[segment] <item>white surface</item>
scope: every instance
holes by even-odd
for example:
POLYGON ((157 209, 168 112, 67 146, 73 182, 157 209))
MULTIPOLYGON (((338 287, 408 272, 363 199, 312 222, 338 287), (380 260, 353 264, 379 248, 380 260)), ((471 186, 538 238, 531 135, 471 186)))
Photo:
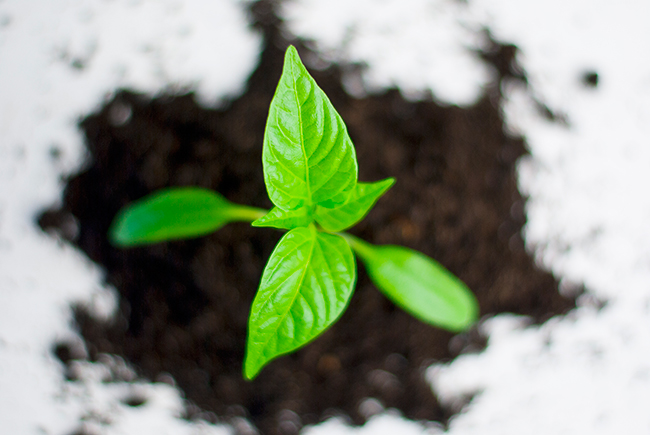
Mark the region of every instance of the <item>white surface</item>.
MULTIPOLYGON (((450 434, 637 434, 650 432, 650 229, 650 198, 645 191, 650 182, 650 60, 650 4, 642 1, 600 2, 576 0, 468 0, 468 5, 452 0, 358 1, 294 0, 283 11, 291 32, 312 38, 327 59, 368 63, 361 86, 348 86, 357 93, 397 83, 410 98, 429 90, 443 103, 471 104, 479 95, 490 73, 470 51, 482 45, 480 30, 487 25, 497 39, 517 44, 532 87, 508 86, 504 110, 511 130, 525 134, 533 156, 520 163, 520 187, 530 195, 526 242, 542 263, 570 283, 586 283, 589 292, 577 311, 537 327, 525 327, 525 320, 503 315, 484 324, 491 337, 485 353, 460 357, 452 365, 431 367, 429 375, 442 400, 461 404, 463 395, 479 393, 463 413, 452 420, 450 434), (547 122, 535 111, 531 95, 567 117, 568 126, 547 122), (583 86, 580 75, 593 68, 601 78, 597 89, 583 86), (608 301, 600 312, 589 302, 595 298, 608 301)), ((196 87, 207 105, 240 91, 257 58, 260 39, 248 31, 240 5, 233 1, 177 1, 129 0, 95 1, 0 0, 0 423, 3 433, 68 435, 84 423, 86 429, 103 434, 169 434, 228 433, 227 428, 187 423, 178 419, 182 404, 176 391, 167 385, 137 385, 149 401, 137 409, 120 403, 134 386, 122 383, 100 384, 97 377, 106 366, 82 366, 83 381, 73 387, 63 381, 62 369, 50 352, 55 339, 75 337, 69 325, 72 300, 110 307, 110 289, 103 289, 101 272, 77 252, 38 232, 32 220, 36 212, 57 200, 62 189, 58 177, 84 162, 80 136, 75 127, 76 120, 99 106, 116 88, 127 86, 153 94, 170 87, 196 87), (59 161, 49 157, 52 145, 64 151, 59 161), (71 66, 76 59, 84 69, 71 66)), ((439 426, 424 427, 386 412, 360 428, 348 428, 336 419, 304 431, 309 434, 395 434, 440 433, 439 426)))

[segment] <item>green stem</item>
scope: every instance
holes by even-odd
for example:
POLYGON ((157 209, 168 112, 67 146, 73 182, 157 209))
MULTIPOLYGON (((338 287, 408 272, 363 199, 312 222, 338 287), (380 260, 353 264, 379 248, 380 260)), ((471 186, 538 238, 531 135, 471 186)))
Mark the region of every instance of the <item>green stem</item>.
POLYGON ((270 211, 253 207, 243 206, 237 204, 237 207, 233 209, 230 213, 234 220, 249 222, 255 221, 257 219, 265 215, 270 211))
POLYGON ((343 232, 334 233, 339 235, 345 239, 350 245, 353 250, 361 257, 365 259, 372 258, 375 253, 373 249, 373 245, 347 233, 343 232))

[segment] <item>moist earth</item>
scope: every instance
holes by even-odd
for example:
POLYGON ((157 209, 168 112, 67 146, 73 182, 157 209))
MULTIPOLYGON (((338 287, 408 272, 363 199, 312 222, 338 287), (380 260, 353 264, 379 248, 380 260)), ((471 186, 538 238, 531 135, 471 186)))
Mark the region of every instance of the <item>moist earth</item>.
MULTIPOLYGON (((192 94, 151 97, 120 89, 103 107, 80 122, 90 157, 85 169, 68 180, 62 208, 43 213, 38 221, 43 228, 59 232, 105 268, 108 282, 119 291, 119 311, 114 320, 101 323, 79 307, 75 317, 92 361, 107 353, 120 356, 135 366, 139 376, 153 380, 172 378, 187 398, 189 418, 198 414, 231 423, 246 418, 264 434, 290 434, 334 415, 358 425, 383 408, 395 408, 409 419, 445 422, 455 410, 445 409, 437 401, 424 377, 426 368, 434 362, 447 361, 464 352, 479 351, 484 343, 476 329, 456 336, 422 323, 397 308, 373 286, 360 262, 356 290, 344 315, 336 324, 304 349, 271 362, 252 383, 242 378, 248 312, 266 261, 283 233, 238 222, 205 237, 124 250, 111 247, 105 234, 119 208, 157 189, 169 186, 200 186, 216 190, 233 202, 270 209, 264 185, 261 161, 262 140, 268 107, 280 76, 286 41, 271 3, 258 2, 251 9, 252 24, 264 34, 265 45, 257 68, 248 81, 246 93, 214 110, 200 107, 192 94)), ((397 244, 416 249, 436 259, 465 282, 477 296, 483 317, 504 312, 527 315, 536 323, 574 307, 574 301, 560 297, 556 278, 539 268, 525 249, 520 234, 525 221, 525 198, 517 191, 516 162, 527 153, 523 139, 505 134, 499 109, 501 81, 526 79, 513 61, 516 47, 495 44, 481 56, 499 72, 481 100, 467 108, 438 104, 432 97, 416 102, 406 101, 396 89, 355 99, 346 93, 340 81, 361 68, 332 66, 310 70, 344 119, 358 154, 360 181, 374 181, 393 176, 398 182, 351 233, 375 244, 397 244)), ((316 57, 302 41, 293 41, 309 66, 316 57)), ((55 351, 66 362, 71 352, 63 342, 55 351)))

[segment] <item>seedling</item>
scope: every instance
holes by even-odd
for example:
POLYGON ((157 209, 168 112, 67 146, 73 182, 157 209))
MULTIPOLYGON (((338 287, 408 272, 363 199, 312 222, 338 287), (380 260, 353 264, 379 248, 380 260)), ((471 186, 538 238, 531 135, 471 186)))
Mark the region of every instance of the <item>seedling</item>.
POLYGON ((452 331, 460 331, 471 325, 477 317, 478 305, 473 295, 462 282, 434 260, 418 252, 399 246, 376 246, 343 232, 360 221, 378 200, 394 183, 393 178, 371 183, 358 182, 355 150, 343 120, 303 65, 295 48, 291 45, 286 52, 282 74, 270 107, 264 136, 262 160, 267 193, 274 206, 270 211, 232 203, 216 192, 200 188, 186 187, 164 189, 129 205, 118 214, 109 233, 113 244, 124 247, 198 236, 212 232, 233 221, 252 222, 253 227, 272 227, 288 231, 277 244, 266 265, 250 312, 244 371, 245 378, 253 379, 267 363, 281 355, 292 352, 315 339, 342 315, 351 297, 356 279, 355 252, 362 261, 375 285, 391 300, 421 321, 452 331))

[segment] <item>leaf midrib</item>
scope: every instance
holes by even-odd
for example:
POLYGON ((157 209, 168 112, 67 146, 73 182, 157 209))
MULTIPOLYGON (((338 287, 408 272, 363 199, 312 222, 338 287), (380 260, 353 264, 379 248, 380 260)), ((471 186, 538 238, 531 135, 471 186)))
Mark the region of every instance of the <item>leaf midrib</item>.
POLYGON ((307 156, 304 142, 304 138, 302 114, 302 105, 299 98, 298 93, 296 79, 296 66, 294 62, 291 69, 291 74, 293 85, 293 90, 296 101, 297 107, 299 125, 300 139, 300 145, 304 163, 305 170, 305 174, 308 206, 312 206, 312 199, 310 182, 309 169, 309 161, 307 156))
MULTIPOLYGON (((315 229, 312 228, 310 232, 312 238, 312 242, 310 250, 309 255, 304 263, 302 274, 298 281, 297 290, 293 296, 290 304, 288 304, 289 309, 285 313, 277 323, 277 327, 274 329, 273 334, 270 334, 268 339, 264 343, 264 349, 268 349, 267 346, 273 337, 277 337, 277 332, 280 327, 284 322, 286 318, 290 312, 299 294, 301 294, 300 290, 310 264, 316 242, 316 238, 315 229)), ((277 286, 274 292, 278 290, 284 282, 277 286)), ((295 340, 295 323, 294 325, 294 342, 295 340)), ((292 250, 292 252, 298 249, 297 248, 292 250)), ((276 351, 277 349, 277 342, 276 344, 276 351)))

